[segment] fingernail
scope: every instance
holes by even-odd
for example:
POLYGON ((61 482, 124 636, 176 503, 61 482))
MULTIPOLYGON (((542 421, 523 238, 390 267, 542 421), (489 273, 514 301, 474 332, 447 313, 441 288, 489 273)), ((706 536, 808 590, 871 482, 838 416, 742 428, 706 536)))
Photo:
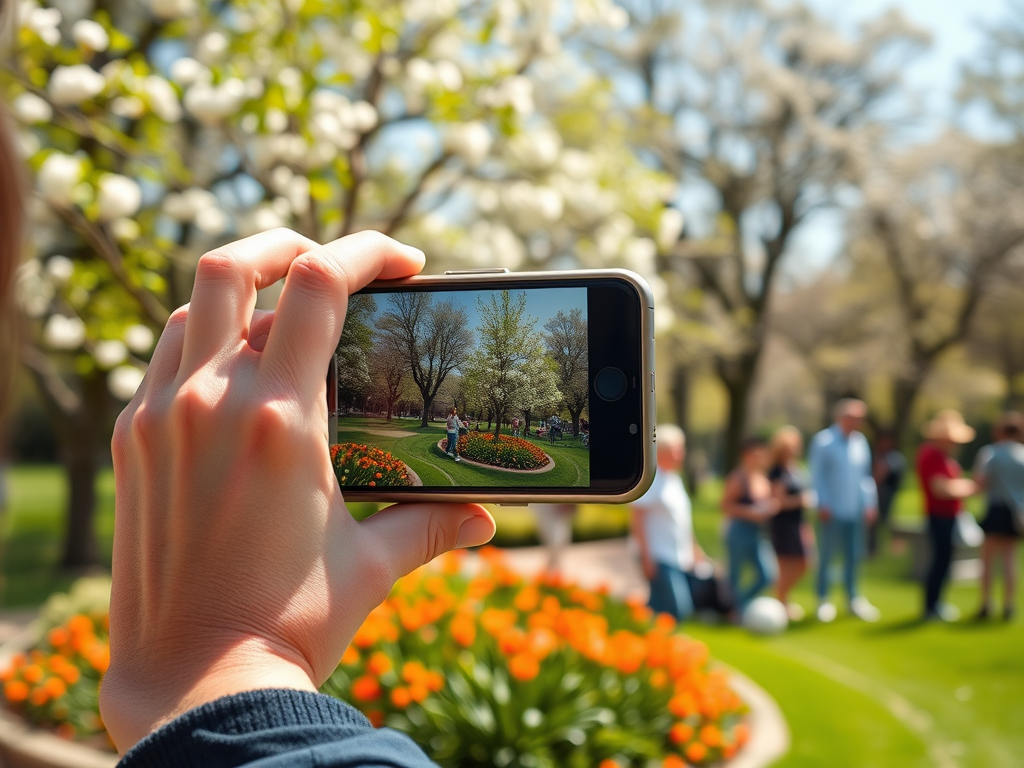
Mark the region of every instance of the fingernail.
POLYGON ((419 259, 425 263, 426 259, 425 253, 420 249, 410 245, 404 245, 409 254, 419 259))
POLYGON ((457 539, 456 548, 463 548, 481 545, 486 543, 492 538, 494 530, 493 523, 487 517, 475 516, 468 519, 461 525, 457 539))

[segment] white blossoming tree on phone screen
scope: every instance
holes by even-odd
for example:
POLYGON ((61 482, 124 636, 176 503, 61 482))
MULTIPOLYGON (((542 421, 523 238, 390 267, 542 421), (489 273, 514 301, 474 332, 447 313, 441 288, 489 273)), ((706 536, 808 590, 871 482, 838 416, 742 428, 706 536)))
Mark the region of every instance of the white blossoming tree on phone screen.
POLYGON ((34 179, 32 255, 20 274, 18 298, 28 322, 22 357, 55 424, 71 487, 64 565, 87 565, 97 556, 92 529, 96 473, 116 411, 140 384, 157 336, 171 309, 188 301, 195 262, 201 253, 233 238, 286 225, 320 241, 372 227, 427 249, 431 271, 454 265, 650 265, 664 186, 625 147, 626 126, 608 117, 610 84, 587 63, 587 36, 614 33, 627 19, 609 0, 522 2, 515 0, 316 0, 208 4, 199 0, 160 0, 128 4, 65 2, 56 7, 24 0, 17 6, 13 45, 0 74, 0 87, 19 124, 19 140, 34 179))

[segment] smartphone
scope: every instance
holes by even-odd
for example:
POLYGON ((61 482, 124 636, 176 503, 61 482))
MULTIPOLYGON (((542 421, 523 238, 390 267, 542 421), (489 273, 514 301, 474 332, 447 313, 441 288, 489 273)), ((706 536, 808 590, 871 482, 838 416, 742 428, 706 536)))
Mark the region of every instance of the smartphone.
POLYGON ((332 463, 346 499, 365 501, 472 501, 504 504, 604 502, 623 503, 637 499, 653 481, 655 440, 653 300, 649 286, 639 275, 623 270, 511 273, 504 269, 451 271, 441 275, 375 282, 350 298, 344 329, 328 375, 328 406, 332 463))

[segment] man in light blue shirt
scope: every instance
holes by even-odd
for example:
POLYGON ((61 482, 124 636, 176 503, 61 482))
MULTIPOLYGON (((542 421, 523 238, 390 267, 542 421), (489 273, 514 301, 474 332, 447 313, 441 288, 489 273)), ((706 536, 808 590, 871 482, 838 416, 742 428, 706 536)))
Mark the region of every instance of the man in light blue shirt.
POLYGON ((859 430, 867 413, 866 405, 859 399, 843 399, 835 408, 835 424, 813 436, 809 459, 813 485, 818 497, 819 531, 819 565, 817 588, 819 603, 816 617, 823 622, 831 622, 836 617, 836 607, 829 601, 831 561, 837 549, 842 551, 844 563, 843 579, 851 613, 865 621, 877 621, 880 613, 868 600, 857 593, 857 572, 862 553, 865 530, 877 517, 877 490, 873 479, 870 449, 867 440, 859 430))

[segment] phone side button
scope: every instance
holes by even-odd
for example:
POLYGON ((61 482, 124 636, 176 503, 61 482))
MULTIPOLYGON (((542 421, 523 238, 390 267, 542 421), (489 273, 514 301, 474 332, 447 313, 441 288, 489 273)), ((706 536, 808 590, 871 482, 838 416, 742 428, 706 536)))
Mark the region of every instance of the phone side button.
POLYGON ((500 503, 500 502, 495 505, 501 507, 527 507, 531 504, 527 503, 518 502, 514 503, 500 503))
POLYGON ((475 269, 447 270, 443 273, 447 276, 466 275, 499 274, 506 274, 511 271, 507 268, 477 268, 475 269))
POLYGON ((651 375, 651 392, 655 392, 655 374, 652 370, 651 375))

